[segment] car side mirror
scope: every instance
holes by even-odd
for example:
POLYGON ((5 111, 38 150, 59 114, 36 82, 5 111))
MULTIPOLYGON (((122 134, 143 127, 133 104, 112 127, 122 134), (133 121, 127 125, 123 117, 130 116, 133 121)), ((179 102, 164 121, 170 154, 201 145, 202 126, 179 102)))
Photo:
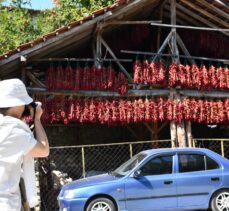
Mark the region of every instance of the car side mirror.
POLYGON ((136 178, 137 177, 143 176, 141 174, 141 170, 136 170, 138 171, 135 171, 133 176, 136 178))

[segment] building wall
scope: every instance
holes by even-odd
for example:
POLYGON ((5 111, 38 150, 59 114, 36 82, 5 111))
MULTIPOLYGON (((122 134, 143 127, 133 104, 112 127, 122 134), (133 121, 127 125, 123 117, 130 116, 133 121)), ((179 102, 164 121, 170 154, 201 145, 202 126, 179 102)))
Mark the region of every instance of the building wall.
MULTIPOLYGON (((65 146, 82 145, 93 144, 116 143, 126 142, 139 141, 146 141, 152 139, 150 132, 143 124, 132 124, 128 126, 132 131, 132 132, 125 126, 115 126, 109 127, 105 125, 93 124, 73 124, 75 125, 67 124, 69 125, 44 126, 47 133, 49 140, 51 146, 65 146)), ((163 136, 158 138, 169 139, 169 133, 162 133, 163 136)))

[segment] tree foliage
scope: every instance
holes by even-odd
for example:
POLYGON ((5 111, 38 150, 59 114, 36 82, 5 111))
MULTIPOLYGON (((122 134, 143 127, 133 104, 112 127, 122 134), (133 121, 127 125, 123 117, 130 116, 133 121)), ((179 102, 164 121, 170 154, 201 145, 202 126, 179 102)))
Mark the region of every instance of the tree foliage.
POLYGON ((28 42, 45 34, 55 30, 73 21, 81 18, 90 14, 94 11, 102 8, 109 5, 113 4, 116 0, 60 0, 57 6, 50 10, 45 10, 40 12, 35 19, 30 11, 24 7, 30 5, 30 0, 11 0, 10 5, 11 9, 8 7, 3 7, 4 0, 0 0, 0 54, 12 49, 21 44, 28 42))

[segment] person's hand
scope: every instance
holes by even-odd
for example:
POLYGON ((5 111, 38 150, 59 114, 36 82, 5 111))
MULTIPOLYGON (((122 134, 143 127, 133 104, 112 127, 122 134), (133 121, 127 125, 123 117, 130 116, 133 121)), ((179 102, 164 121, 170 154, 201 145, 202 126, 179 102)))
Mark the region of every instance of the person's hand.
POLYGON ((42 104, 41 102, 34 102, 37 104, 36 109, 35 115, 35 119, 39 119, 39 121, 43 113, 42 104))
POLYGON ((43 113, 42 104, 41 102, 35 102, 37 106, 36 106, 35 110, 31 105, 29 108, 30 108, 30 113, 32 118, 36 119, 36 120, 40 120, 41 117, 43 113), (35 118, 34 117, 34 109, 35 111, 35 118))

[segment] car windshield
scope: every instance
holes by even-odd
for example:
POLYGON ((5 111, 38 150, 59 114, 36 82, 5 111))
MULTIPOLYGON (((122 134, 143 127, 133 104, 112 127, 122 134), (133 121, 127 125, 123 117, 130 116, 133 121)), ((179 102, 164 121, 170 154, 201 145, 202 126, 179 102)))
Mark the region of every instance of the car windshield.
POLYGON ((121 177, 126 175, 136 167, 147 155, 143 153, 140 153, 134 156, 119 167, 114 171, 111 173, 115 176, 117 176, 121 177))

